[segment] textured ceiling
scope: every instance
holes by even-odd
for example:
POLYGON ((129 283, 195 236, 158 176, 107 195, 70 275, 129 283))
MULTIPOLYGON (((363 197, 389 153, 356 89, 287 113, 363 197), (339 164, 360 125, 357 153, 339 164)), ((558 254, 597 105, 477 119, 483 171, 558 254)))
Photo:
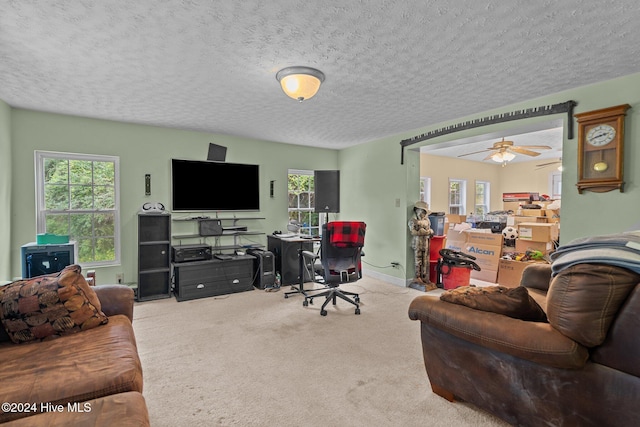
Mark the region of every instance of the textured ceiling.
POLYGON ((327 148, 342 148, 495 108, 640 71, 640 3, 636 0, 464 0, 434 1, 380 0, 362 1, 326 0, 225 0, 136 0, 74 1, 0 0, 0 99, 14 107, 232 135, 327 148), (296 65, 312 66, 323 71, 327 78, 315 98, 299 103, 284 96, 274 76, 279 68, 296 65))

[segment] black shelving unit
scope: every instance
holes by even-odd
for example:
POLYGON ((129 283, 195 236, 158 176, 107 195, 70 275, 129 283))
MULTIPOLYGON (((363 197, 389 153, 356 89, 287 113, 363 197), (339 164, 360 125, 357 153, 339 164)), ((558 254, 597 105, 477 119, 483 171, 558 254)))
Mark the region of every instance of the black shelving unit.
POLYGON ((138 215, 138 277, 137 300, 142 301, 164 298, 169 298, 171 294, 170 282, 171 268, 171 214, 164 214, 146 213, 138 215))

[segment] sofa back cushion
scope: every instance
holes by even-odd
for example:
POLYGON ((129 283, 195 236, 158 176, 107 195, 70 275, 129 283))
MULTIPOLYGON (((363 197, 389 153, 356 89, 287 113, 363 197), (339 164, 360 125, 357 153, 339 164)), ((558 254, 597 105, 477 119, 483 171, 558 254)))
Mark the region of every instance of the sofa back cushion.
POLYGON ((553 278, 548 291, 546 311, 549 323, 565 335, 587 347, 595 347, 603 343, 610 327, 620 307, 630 292, 640 281, 640 275, 624 268, 605 264, 577 264, 563 270, 553 278))
POLYGON ((92 328, 107 323, 108 318, 101 310, 100 303, 94 291, 89 287, 81 273, 81 268, 77 265, 72 265, 65 268, 61 272, 19 281, 0 287, 0 319, 5 330, 11 340, 15 343, 21 343, 49 339, 92 328))
POLYGON ((502 286, 463 286, 441 293, 440 300, 466 306, 474 309, 496 313, 523 320, 541 322, 546 322, 546 317, 545 313, 538 303, 529 295, 527 288, 521 286, 514 288, 510 288, 502 286))
POLYGON ((606 339, 602 345, 593 350, 590 358, 595 362, 629 374, 640 378, 640 345, 640 341, 637 336, 640 329, 640 285, 637 285, 631 292, 620 309, 610 328, 609 332, 606 339))

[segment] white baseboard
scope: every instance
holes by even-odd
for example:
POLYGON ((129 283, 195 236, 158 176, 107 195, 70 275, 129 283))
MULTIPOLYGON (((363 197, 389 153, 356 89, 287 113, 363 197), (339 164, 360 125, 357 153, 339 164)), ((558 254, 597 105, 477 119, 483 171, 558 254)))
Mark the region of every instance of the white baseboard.
POLYGON ((403 287, 407 287, 411 281, 375 271, 364 269, 363 268, 362 272, 364 276, 368 276, 385 282, 396 286, 403 287))

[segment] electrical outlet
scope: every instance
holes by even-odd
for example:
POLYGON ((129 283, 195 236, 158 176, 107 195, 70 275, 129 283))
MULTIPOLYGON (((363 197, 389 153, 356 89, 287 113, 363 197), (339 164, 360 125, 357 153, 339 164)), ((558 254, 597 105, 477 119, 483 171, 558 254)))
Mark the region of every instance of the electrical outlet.
POLYGON ((116 281, 118 284, 122 284, 123 282, 123 275, 124 274, 120 273, 116 275, 116 281))

